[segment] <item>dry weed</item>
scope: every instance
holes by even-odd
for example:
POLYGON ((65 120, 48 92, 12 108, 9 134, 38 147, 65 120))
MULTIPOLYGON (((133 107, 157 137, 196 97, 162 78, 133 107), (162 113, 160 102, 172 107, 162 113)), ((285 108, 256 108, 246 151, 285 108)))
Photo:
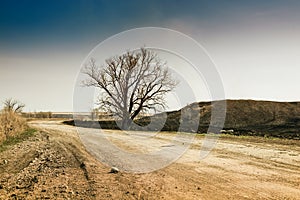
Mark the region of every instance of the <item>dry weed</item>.
POLYGON ((12 111, 7 111, 3 110, 0 114, 0 143, 2 142, 9 137, 13 137, 23 132, 26 128, 26 120, 21 117, 20 114, 17 113, 12 111))

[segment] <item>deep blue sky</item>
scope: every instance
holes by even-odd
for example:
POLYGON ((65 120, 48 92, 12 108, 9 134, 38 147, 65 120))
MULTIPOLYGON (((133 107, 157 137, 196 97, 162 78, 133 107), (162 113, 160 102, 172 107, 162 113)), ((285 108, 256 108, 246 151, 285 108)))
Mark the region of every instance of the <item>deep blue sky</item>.
POLYGON ((9 46, 19 44, 19 45, 31 43, 57 42, 90 41, 94 39, 99 41, 99 35, 104 38, 121 31, 141 26, 160 26, 169 27, 165 22, 172 19, 178 19, 190 21, 201 26, 217 26, 224 23, 233 23, 241 17, 246 17, 254 12, 264 12, 272 10, 280 9, 284 12, 294 12, 299 10, 300 1, 284 1, 280 0, 262 1, 235 0, 227 1, 203 1, 199 0, 189 1, 159 0, 145 1, 134 0, 130 1, 88 0, 60 0, 56 1, 46 0, 41 1, 31 0, 2 0, 0 8, 0 42, 9 46))
POLYGON ((19 99, 27 105, 27 110, 45 110, 72 111, 72 93, 77 73, 81 63, 90 50, 103 40, 122 31, 139 27, 155 26, 169 28, 180 31, 192 37, 204 46, 216 64, 223 81, 227 98, 245 98, 290 101, 300 100, 300 96, 297 92, 300 81, 298 77, 300 73, 300 1, 294 0, 214 0, 175 1, 167 0, 133 1, 59 0, 55 1, 13 0, 0 0, 0 84, 1 102, 5 98, 11 97, 19 99))

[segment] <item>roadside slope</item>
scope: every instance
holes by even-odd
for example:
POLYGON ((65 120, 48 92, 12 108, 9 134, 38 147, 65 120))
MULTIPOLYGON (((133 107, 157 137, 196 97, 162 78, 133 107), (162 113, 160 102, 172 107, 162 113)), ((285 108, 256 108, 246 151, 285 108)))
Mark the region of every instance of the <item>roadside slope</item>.
MULTIPOLYGON (((226 100, 226 117, 224 127, 227 130, 234 130, 234 135, 245 135, 268 136, 293 139, 300 139, 300 102, 278 102, 266 101, 244 100, 226 100)), ((200 118, 198 132, 205 133, 212 120, 211 112, 213 108, 218 112, 222 110, 223 101, 216 101, 214 102, 203 102, 193 103, 177 111, 168 112, 168 117, 163 130, 170 131, 177 131, 180 124, 181 111, 186 110, 191 110, 188 112, 200 113, 200 118)), ((146 124, 150 122, 150 118, 144 118, 136 121, 137 123, 146 124)), ((159 114, 154 117, 155 120, 160 121, 159 114)), ((218 115, 213 120, 218 121, 218 115)))

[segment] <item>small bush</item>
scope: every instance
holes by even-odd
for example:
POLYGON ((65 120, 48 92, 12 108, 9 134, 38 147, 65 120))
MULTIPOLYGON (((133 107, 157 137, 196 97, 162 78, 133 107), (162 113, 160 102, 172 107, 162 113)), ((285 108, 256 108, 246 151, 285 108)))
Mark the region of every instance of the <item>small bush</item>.
POLYGON ((14 137, 23 132, 27 127, 26 120, 22 118, 19 114, 13 111, 9 110, 3 110, 0 114, 0 143, 10 137, 14 137))

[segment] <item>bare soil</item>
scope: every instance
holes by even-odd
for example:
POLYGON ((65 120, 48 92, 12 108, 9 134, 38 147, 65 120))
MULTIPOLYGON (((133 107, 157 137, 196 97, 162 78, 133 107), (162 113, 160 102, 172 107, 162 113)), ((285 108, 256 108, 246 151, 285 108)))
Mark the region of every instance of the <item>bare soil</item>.
MULTIPOLYGON (((252 138, 236 137, 221 137, 213 151, 205 159, 199 160, 199 151, 203 137, 197 137, 195 142, 182 158, 165 168, 151 173, 141 174, 136 174, 120 172, 115 174, 110 172, 110 167, 101 163, 87 151, 80 141, 75 127, 64 125, 57 121, 31 121, 32 126, 39 130, 35 136, 24 142, 14 145, 0 153, 0 199, 300 199, 300 146, 298 142, 289 143, 284 140, 264 140, 252 138)), ((131 152, 135 149, 130 141, 126 144, 121 133, 108 131, 107 134, 116 135, 121 137, 112 137, 111 141, 117 144, 123 144, 122 148, 131 148, 131 152)), ((171 134, 157 135, 157 141, 161 142, 163 138, 171 137, 171 134)), ((145 143, 144 151, 149 144, 145 143)))

